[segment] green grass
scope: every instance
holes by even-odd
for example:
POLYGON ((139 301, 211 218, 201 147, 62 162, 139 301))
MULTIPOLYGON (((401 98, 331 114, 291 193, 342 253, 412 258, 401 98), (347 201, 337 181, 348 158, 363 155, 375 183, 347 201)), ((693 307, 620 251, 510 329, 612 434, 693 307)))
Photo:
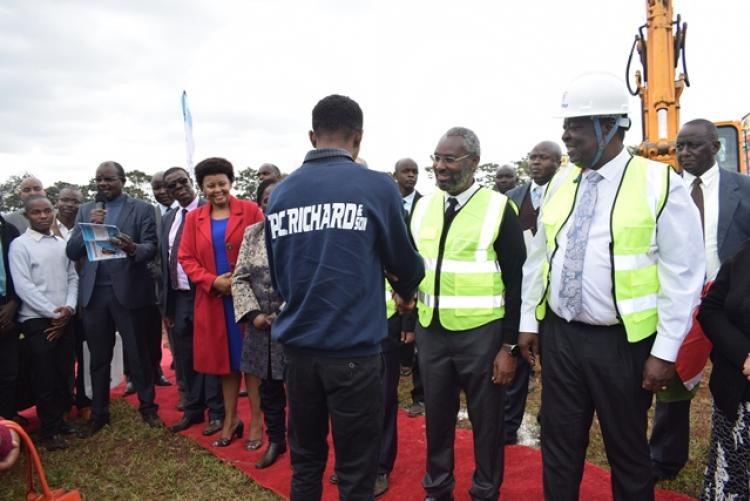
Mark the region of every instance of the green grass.
MULTIPOLYGON (((40 451, 50 485, 54 488, 78 488, 87 500, 228 500, 243 499, 264 501, 282 499, 275 494, 259 486, 230 464, 220 460, 190 440, 180 435, 174 435, 165 430, 151 429, 142 422, 137 412, 121 399, 114 399, 111 406, 112 424, 90 439, 84 440, 69 437, 70 449, 53 452, 40 451)), ((708 447, 710 428, 711 398, 704 383, 693 402, 691 415, 692 437, 689 463, 675 480, 659 483, 660 487, 697 497, 701 487, 705 457, 708 447)), ((25 493, 25 463, 20 461, 12 471, 0 475, 0 500, 23 500, 25 493)), ((597 465, 608 468, 597 421, 594 422, 587 459, 597 465)), ((527 411, 530 416, 535 416, 539 408, 541 388, 537 372, 537 386, 529 395, 527 411)), ((411 378, 402 378, 399 390, 401 405, 407 408, 410 404, 411 378)), ((469 422, 460 422, 459 427, 470 427, 469 422)))
MULTIPOLYGON (((52 488, 78 488, 87 500, 221 500, 249 499, 256 500, 279 500, 279 496, 255 484, 239 470, 220 460, 190 440, 180 435, 174 435, 163 429, 152 429, 143 423, 137 412, 121 399, 116 399, 111 404, 112 424, 91 438, 82 441, 74 437, 67 439, 71 447, 66 450, 52 452, 40 451, 49 483, 52 488)), ((0 499, 15 500, 24 499, 26 485, 25 474, 25 462, 19 461, 12 471, 0 475, 0 499)))

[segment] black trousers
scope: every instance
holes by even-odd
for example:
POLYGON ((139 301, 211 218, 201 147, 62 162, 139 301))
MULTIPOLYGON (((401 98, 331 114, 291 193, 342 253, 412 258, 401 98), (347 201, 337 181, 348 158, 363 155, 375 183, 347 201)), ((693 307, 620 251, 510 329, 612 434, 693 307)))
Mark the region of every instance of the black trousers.
POLYGON ((331 423, 334 447, 336 452, 336 469, 340 500, 372 500, 376 476, 383 418, 383 405, 381 381, 382 359, 380 355, 362 358, 334 358, 315 356, 286 349, 288 398, 289 402, 289 439, 293 472, 290 499, 294 501, 319 500, 322 493, 321 479, 325 468, 328 452, 327 439, 329 419, 331 423))
MULTIPOLYGON (((382 382, 382 387, 384 407, 384 415, 378 469, 378 474, 389 474, 393 469, 397 453, 397 444, 398 388, 400 376, 401 356, 401 348, 406 345, 402 345, 397 348, 383 352, 384 368, 382 382)), ((396 339, 400 336, 401 328, 401 318, 397 315, 388 319, 388 336, 396 339)))
POLYGON ((515 374, 511 383, 506 389, 504 415, 504 423, 505 421, 504 433, 506 438, 516 438, 523 419, 528 395, 528 385, 531 372, 531 367, 523 357, 517 357, 517 365, 515 374))
POLYGON ((260 391, 261 407, 264 417, 269 443, 286 444, 286 392, 283 380, 275 380, 268 378, 262 380, 259 390, 260 391))
POLYGON ((85 393, 83 353, 83 343, 85 338, 82 320, 79 315, 74 315, 70 319, 67 327, 71 335, 74 351, 74 367, 70 375, 70 379, 67 386, 69 391, 65 407, 68 411, 74 404, 78 409, 91 406, 91 400, 87 397, 85 393))
POLYGON ((669 476, 677 475, 687 462, 689 453, 690 425, 690 400, 674 402, 662 402, 656 401, 653 426, 649 445, 653 466, 659 473, 669 476))
POLYGON ((579 499, 579 489, 594 411, 598 417, 612 474, 612 488, 614 500, 654 500, 654 489, 648 445, 646 440, 647 412, 653 395, 641 388, 644 363, 648 357, 654 340, 653 336, 637 343, 629 343, 623 326, 594 326, 576 322, 567 322, 548 310, 541 332, 542 368, 541 442, 543 462, 543 476, 545 499, 553 501, 573 501, 579 499))
POLYGON ((174 355, 175 368, 182 378, 185 385, 185 391, 183 397, 183 408, 184 416, 189 419, 203 418, 207 408, 209 420, 224 420, 224 404, 220 377, 197 372, 193 369, 193 333, 194 293, 190 291, 172 291, 174 298, 175 314, 172 335, 175 351, 174 355))
POLYGON ((70 389, 68 385, 71 379, 74 361, 74 342, 73 335, 67 327, 63 334, 53 341, 49 341, 44 330, 51 326, 51 319, 40 318, 27 320, 22 325, 23 331, 26 336, 31 355, 31 361, 33 369, 33 385, 36 398, 37 414, 41 423, 41 436, 46 437, 58 434, 63 421, 63 416, 68 402, 70 389))
POLYGON ((504 467, 503 424, 504 389, 492 383, 491 378, 494 359, 502 345, 501 321, 494 321, 469 331, 447 331, 435 323, 426 329, 418 325, 416 330, 420 367, 424 383, 427 439, 427 470, 422 483, 428 495, 442 497, 452 493, 456 482, 453 476, 455 429, 460 402, 459 395, 461 390, 465 391, 469 418, 473 428, 475 470, 469 495, 474 499, 494 500, 498 498, 504 467))
POLYGON ((122 338, 124 352, 130 365, 129 377, 137 391, 140 404, 139 411, 144 415, 157 412, 158 407, 155 402, 154 377, 148 345, 147 333, 137 328, 143 324, 139 317, 148 313, 142 309, 128 309, 118 302, 110 286, 96 286, 90 301, 83 312, 83 322, 90 354, 90 369, 92 384, 92 419, 98 422, 107 422, 109 418, 109 401, 111 364, 115 342, 115 330, 119 332, 122 338))
MULTIPOLYGON (((9 419, 15 415, 17 411, 16 404, 16 381, 18 376, 19 364, 19 329, 15 327, 6 332, 0 332, 0 417, 9 419)), ((0 306, 6 304, 5 298, 0 297, 0 306)))

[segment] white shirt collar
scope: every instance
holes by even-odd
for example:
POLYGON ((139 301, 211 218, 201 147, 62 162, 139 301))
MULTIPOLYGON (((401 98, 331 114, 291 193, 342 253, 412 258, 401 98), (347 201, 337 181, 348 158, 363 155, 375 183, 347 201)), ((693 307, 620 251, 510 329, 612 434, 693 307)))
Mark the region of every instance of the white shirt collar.
POLYGON ((466 204, 471 197, 481 186, 478 182, 474 181, 468 188, 461 193, 457 195, 451 195, 445 192, 445 201, 450 197, 454 197, 457 201, 456 210, 460 209, 464 204, 466 204))
POLYGON ((410 205, 413 204, 414 198, 416 194, 416 190, 413 190, 409 195, 402 197, 405 202, 410 205))
POLYGON ((56 238, 56 237, 53 233, 43 234, 34 230, 30 227, 26 229, 26 234, 35 241, 38 242, 43 238, 47 237, 56 238))
MULTIPOLYGON (((718 179, 719 175, 719 169, 718 165, 715 161, 714 164, 705 172, 700 176, 701 182, 703 185, 710 186, 718 179)), ((685 182, 686 186, 690 186, 696 177, 692 174, 685 170, 683 170, 683 178, 685 182)))
MULTIPOLYGON (((188 210, 188 212, 189 212, 197 208, 198 208, 199 198, 197 195, 190 204, 186 207, 183 208, 188 210)), ((181 207, 178 203, 176 207, 181 207)))
MULTIPOLYGON (((621 177, 622 172, 629 161, 631 157, 626 148, 623 147, 620 153, 597 170, 597 173, 601 175, 607 181, 619 181, 621 177)), ((585 169, 582 174, 585 178, 590 170, 591 169, 585 169)))

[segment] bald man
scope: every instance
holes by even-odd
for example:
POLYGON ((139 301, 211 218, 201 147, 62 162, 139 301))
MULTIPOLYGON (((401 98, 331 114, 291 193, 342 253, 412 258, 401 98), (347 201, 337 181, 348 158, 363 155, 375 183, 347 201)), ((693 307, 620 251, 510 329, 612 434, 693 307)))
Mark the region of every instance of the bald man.
POLYGON ((276 165, 269 163, 264 163, 259 167, 257 175, 260 183, 268 179, 271 179, 278 182, 281 178, 281 174, 280 170, 276 165))
POLYGON ((516 187, 518 180, 518 176, 516 168, 509 164, 501 165, 496 171, 495 180, 495 186, 496 190, 503 194, 516 187))
MULTIPOLYGON (((35 195, 46 196, 46 193, 40 180, 31 174, 22 179, 17 188, 17 193, 22 204, 30 197, 35 195)), ((29 226, 28 218, 27 220, 23 208, 5 216, 6 222, 11 224, 17 228, 20 234, 23 234, 29 226)))

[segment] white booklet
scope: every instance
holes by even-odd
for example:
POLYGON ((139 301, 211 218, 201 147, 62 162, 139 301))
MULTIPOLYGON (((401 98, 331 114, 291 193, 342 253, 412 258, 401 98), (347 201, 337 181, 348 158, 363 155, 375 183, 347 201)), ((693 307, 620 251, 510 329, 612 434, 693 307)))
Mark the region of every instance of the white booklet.
POLYGON ((127 257, 126 253, 121 249, 109 241, 119 235, 119 231, 117 227, 113 225, 85 223, 78 223, 80 227, 89 262, 123 258, 127 257))

